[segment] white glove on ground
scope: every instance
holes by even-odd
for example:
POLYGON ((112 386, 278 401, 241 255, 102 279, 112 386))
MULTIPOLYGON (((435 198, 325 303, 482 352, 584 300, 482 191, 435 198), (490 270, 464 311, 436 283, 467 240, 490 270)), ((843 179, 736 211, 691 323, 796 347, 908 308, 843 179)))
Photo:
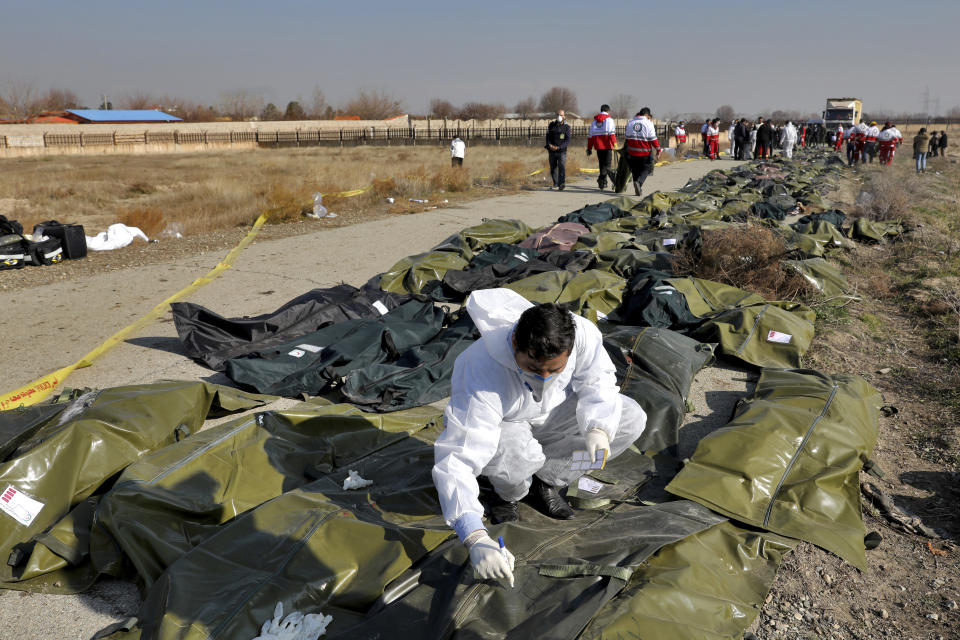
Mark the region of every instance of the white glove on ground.
POLYGON ((492 540, 484 531, 480 530, 467 537, 465 543, 469 550, 470 558, 477 576, 482 579, 490 579, 495 578, 509 583, 510 587, 514 588, 514 580, 513 571, 515 563, 515 557, 506 548, 501 549, 496 541, 492 540))
POLYGON ((609 437, 606 432, 598 428, 593 428, 589 430, 586 437, 587 451, 591 462, 597 459, 597 452, 600 450, 606 450, 609 457, 609 437))

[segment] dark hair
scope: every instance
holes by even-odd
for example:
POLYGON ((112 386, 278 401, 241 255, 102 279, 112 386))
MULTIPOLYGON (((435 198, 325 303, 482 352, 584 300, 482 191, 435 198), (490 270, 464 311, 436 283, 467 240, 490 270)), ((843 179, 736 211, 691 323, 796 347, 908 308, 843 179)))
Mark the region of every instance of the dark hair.
POLYGON ((651 112, 649 107, 643 107, 638 113, 637 115, 644 116, 644 115, 648 116, 652 113, 651 112))
POLYGON ((918 133, 921 134, 926 133, 926 128, 921 128, 918 133))
POLYGON ((514 334, 517 350, 526 354, 538 361, 548 360, 572 351, 576 333, 574 321, 569 311, 553 303, 547 303, 532 307, 523 312, 517 323, 514 334))
POLYGON ((607 104, 603 104, 600 108, 601 112, 608 111, 610 110, 610 106, 607 104))

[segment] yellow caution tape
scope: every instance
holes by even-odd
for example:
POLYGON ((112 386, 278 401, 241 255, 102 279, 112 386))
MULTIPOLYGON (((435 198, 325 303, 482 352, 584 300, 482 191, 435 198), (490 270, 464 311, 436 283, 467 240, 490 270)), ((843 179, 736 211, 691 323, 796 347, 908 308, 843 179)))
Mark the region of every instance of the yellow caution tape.
POLYGON ((546 170, 546 168, 542 168, 535 170, 527 175, 529 176, 527 177, 536 175, 546 170))
POLYGON ((326 193, 322 194, 323 196, 347 198, 356 196, 366 192, 373 188, 372 184, 361 189, 357 189, 349 191, 338 192, 332 193, 326 193))
POLYGON ((127 336, 144 328, 156 320, 168 310, 169 304, 176 301, 210 283, 228 269, 239 255, 252 241, 269 217, 269 212, 260 215, 247 235, 209 272, 155 306, 145 315, 117 332, 92 350, 77 362, 45 376, 13 391, 0 395, 0 411, 11 409, 21 406, 29 406, 41 401, 53 393, 75 369, 91 366, 93 361, 123 341, 127 336))

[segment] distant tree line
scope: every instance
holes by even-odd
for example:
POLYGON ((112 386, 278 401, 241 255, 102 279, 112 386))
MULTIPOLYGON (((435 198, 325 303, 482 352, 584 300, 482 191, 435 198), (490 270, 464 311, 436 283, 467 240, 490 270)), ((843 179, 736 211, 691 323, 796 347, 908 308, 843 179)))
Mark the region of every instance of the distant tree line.
MULTIPOLYGON (((151 93, 139 91, 117 97, 112 103, 116 109, 158 109, 191 122, 226 120, 242 121, 315 120, 354 117, 364 120, 379 120, 402 114, 405 110, 404 102, 385 89, 360 89, 353 97, 337 107, 329 104, 320 86, 315 86, 308 97, 299 96, 282 106, 266 100, 261 92, 242 89, 221 92, 217 104, 206 104, 178 96, 151 93)), ((586 113, 580 113, 576 94, 567 87, 555 86, 546 91, 538 98, 531 96, 521 99, 511 107, 499 102, 470 101, 458 106, 446 99, 436 98, 430 101, 427 115, 434 118, 474 120, 498 119, 508 114, 525 119, 553 115, 557 110, 564 109, 569 117, 591 117, 602 100, 609 104, 613 118, 628 119, 642 106, 654 107, 654 117, 669 121, 684 119, 692 122, 708 117, 717 117, 726 123, 740 116, 753 117, 760 115, 779 121, 789 120, 798 121, 820 117, 820 113, 780 109, 754 114, 739 113, 730 105, 722 105, 714 111, 682 114, 675 112, 657 113, 655 104, 645 106, 634 95, 620 94, 601 100, 586 113)), ((78 95, 70 89, 53 87, 41 92, 32 83, 16 82, 7 85, 5 92, 0 93, 0 119, 22 120, 43 112, 77 108, 92 108, 82 104, 78 95)), ((866 120, 901 122, 924 122, 932 117, 923 113, 869 111, 862 116, 866 120)), ((960 122, 960 105, 946 111, 945 117, 948 122, 960 122)))

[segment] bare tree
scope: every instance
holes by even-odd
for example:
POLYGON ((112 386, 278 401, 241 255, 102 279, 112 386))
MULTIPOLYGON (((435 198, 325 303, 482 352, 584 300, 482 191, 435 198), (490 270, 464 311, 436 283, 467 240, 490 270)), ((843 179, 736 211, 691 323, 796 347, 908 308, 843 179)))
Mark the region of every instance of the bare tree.
POLYGON ((0 119, 8 118, 13 116, 13 110, 12 108, 3 96, 0 96, 0 119))
POLYGON ((960 122, 960 106, 955 106, 946 111, 946 116, 949 122, 953 123, 960 122))
POLYGON ((578 112, 577 98, 573 91, 564 87, 553 87, 542 95, 540 99, 539 106, 540 111, 554 113, 560 109, 572 112, 578 112))
POLYGON ((534 113, 537 109, 537 102, 534 97, 530 96, 518 102, 515 107, 515 111, 521 119, 526 119, 534 113))
POLYGON ((610 103, 611 109, 611 115, 616 119, 628 119, 636 113, 636 108, 637 100, 635 96, 627 94, 619 94, 614 96, 610 103))
POLYGON ((475 119, 476 120, 484 120, 500 118, 506 111, 506 107, 502 104, 492 104, 476 102, 468 102, 463 105, 456 116, 460 119, 465 120, 475 119))
POLYGON ((432 117, 441 118, 450 118, 454 116, 457 110, 455 106, 450 102, 446 100, 438 98, 435 98, 430 101, 429 108, 429 112, 432 117))
POLYGON ((60 88, 52 88, 35 101, 32 110, 34 112, 49 110, 75 109, 80 107, 80 99, 72 90, 60 88))
POLYGON ((315 85, 312 91, 310 102, 308 104, 306 110, 309 119, 322 119, 325 110, 327 106, 325 95, 318 85, 315 85))
POLYGON ((246 89, 240 89, 236 90, 220 92, 220 109, 222 113, 234 120, 243 121, 259 113, 263 107, 264 103, 264 99, 262 95, 246 89))
POLYGON ((730 105, 722 105, 716 109, 715 117, 720 119, 723 122, 728 122, 733 121, 736 115, 734 108, 730 105))
POLYGON ((401 114, 403 110, 403 103, 397 97, 382 89, 373 90, 361 89, 356 96, 345 105, 340 111, 345 114, 358 116, 364 120, 375 120, 384 119, 401 114))
POLYGON ((141 110, 147 110, 157 108, 162 106, 160 99, 154 95, 140 91, 134 93, 122 96, 118 101, 118 107, 122 109, 141 110))
POLYGON ((37 98, 37 91, 32 83, 24 82, 13 82, 9 84, 6 96, 6 101, 15 118, 25 118, 33 114, 31 111, 37 98))

